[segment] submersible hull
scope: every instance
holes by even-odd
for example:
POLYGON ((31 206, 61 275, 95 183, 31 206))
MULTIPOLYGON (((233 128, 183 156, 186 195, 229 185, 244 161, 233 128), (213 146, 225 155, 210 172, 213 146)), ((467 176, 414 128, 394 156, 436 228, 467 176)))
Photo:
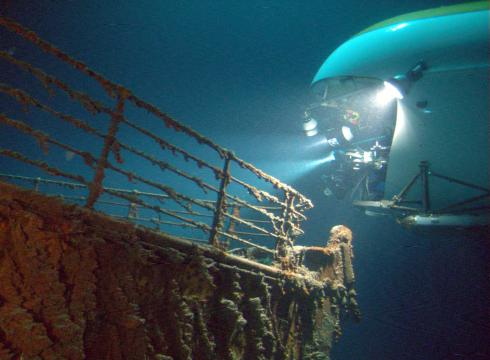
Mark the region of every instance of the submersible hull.
MULTIPOLYGON (((489 223, 489 113, 489 6, 488 1, 447 7, 407 14, 375 25, 358 34, 343 44, 330 55, 314 77, 313 85, 341 78, 371 78, 383 81, 389 81, 405 77, 405 83, 399 82, 404 97, 397 100, 396 123, 390 150, 384 187, 383 206, 378 206, 398 216, 443 214, 451 217, 451 223, 455 226, 467 226, 467 215, 478 213, 480 222, 489 223), (428 166, 425 180, 407 187, 413 177, 420 173, 420 166, 422 162, 428 166), (406 79, 406 75, 418 64, 423 64, 423 69, 416 79, 406 79), (419 203, 418 207, 405 205, 419 203), (398 197, 404 189, 403 198, 398 197)), ((356 205, 367 205, 373 211, 372 202, 357 201, 356 205)), ((418 221, 411 221, 412 226, 417 226, 418 221)))

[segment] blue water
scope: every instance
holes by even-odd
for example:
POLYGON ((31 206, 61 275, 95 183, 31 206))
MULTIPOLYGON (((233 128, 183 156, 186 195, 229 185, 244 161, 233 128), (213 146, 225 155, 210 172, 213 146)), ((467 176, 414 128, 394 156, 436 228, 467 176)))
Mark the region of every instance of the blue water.
MULTIPOLYGON (((331 353, 334 360, 401 360, 490 359, 489 278, 488 234, 454 234, 439 237, 409 233, 387 218, 367 218, 344 201, 328 199, 322 194, 321 165, 311 166, 322 154, 322 147, 312 147, 310 141, 302 135, 300 126, 304 107, 309 103, 309 86, 313 76, 328 54, 352 35, 381 20, 408 12, 457 3, 457 1, 340 1, 313 0, 308 2, 270 0, 230 1, 94 1, 2 1, 2 13, 35 30, 38 34, 109 78, 130 88, 140 97, 153 103, 205 135, 276 177, 292 185, 312 199, 316 207, 307 213, 309 220, 305 225, 306 235, 299 242, 310 245, 323 245, 331 226, 344 223, 354 231, 356 286, 363 319, 358 325, 344 320, 344 334, 331 353)), ((1 32, 0 49, 13 51, 34 60, 36 56, 18 45, 5 32, 1 32)), ((18 75, 4 71, 1 76, 19 84, 23 81, 18 75)), ((1 171, 19 173, 23 168, 1 163, 1 171)), ((20 144, 27 153, 35 153, 37 148, 20 144)), ((3 137, 1 142, 16 145, 16 139, 3 137)))

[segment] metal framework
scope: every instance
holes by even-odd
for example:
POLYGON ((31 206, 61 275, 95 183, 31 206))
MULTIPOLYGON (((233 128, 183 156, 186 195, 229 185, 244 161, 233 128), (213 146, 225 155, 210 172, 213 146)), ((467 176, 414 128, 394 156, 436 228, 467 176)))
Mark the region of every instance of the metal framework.
POLYGON ((41 38, 36 33, 5 17, 0 17, 0 26, 19 36, 18 40, 29 44, 53 61, 66 65, 80 77, 93 80, 97 88, 94 93, 102 93, 112 105, 93 96, 94 91, 91 87, 83 92, 29 62, 17 58, 12 52, 0 51, 0 59, 15 69, 18 74, 29 78, 30 83, 24 88, 15 83, 0 83, 0 95, 12 103, 7 112, 0 108, 0 124, 19 136, 36 140, 43 153, 35 155, 1 145, 0 154, 5 160, 7 169, 10 164, 19 162, 31 166, 25 175, 2 174, 2 178, 15 182, 29 181, 38 192, 41 185, 54 185, 83 192, 83 194, 69 194, 64 191, 58 194, 68 200, 84 201, 86 207, 102 211, 106 205, 127 207, 127 215, 112 215, 141 223, 146 222, 161 229, 161 225, 197 229, 207 234, 207 243, 226 251, 231 240, 272 253, 276 261, 284 268, 294 267, 294 258, 291 254, 295 236, 302 233, 299 223, 307 218, 302 213, 313 206, 311 201, 294 189, 262 171, 189 127, 179 122, 153 105, 136 96, 128 89, 109 80, 41 38), (162 181, 160 175, 149 176, 133 164, 127 164, 128 157, 150 165, 191 185, 205 194, 215 194, 215 199, 200 199, 195 196, 195 191, 188 193, 176 189, 173 183, 162 181), (64 124, 69 124, 74 131, 82 132, 81 142, 97 145, 82 147, 68 136, 55 130, 49 133, 34 126, 36 114, 64 124), (64 151, 81 160, 86 168, 60 166, 50 153, 52 146, 59 153, 64 151), (121 133, 122 126, 130 133, 144 138, 144 142, 156 145, 165 155, 149 151, 145 146, 131 145, 121 133), (115 177, 127 179, 128 183, 139 183, 141 189, 152 189, 152 191, 132 190, 106 186, 115 177), (188 149, 171 141, 175 135, 194 139, 198 145, 188 149), (64 106, 64 110, 59 110, 59 100, 51 98, 61 93, 76 105, 64 106), (257 187, 240 178, 243 173, 253 174, 262 185, 257 187), (144 110, 151 123, 134 119, 133 114, 138 110, 144 110), (215 157, 212 161, 199 155, 203 147, 215 157), (42 94, 31 89, 33 83, 42 85, 47 93, 42 94), (271 239, 275 242, 268 244, 250 238, 262 236, 271 239), (23 113, 9 111, 20 104, 23 113), (53 178, 41 177, 36 174, 50 174, 53 178), (71 106, 76 106, 84 110, 71 111, 71 106), (153 129, 157 125, 162 127, 161 133, 153 129), (222 166, 214 166, 212 162, 222 162, 222 166), (174 134, 166 137, 160 134, 166 132, 174 134), (250 218, 240 217, 240 211, 250 218), (246 228, 236 230, 237 225, 246 228), (188 170, 192 163, 194 170, 188 170))
MULTIPOLYGON (((376 210, 391 210, 403 213, 442 214, 452 213, 452 214, 490 211, 490 207, 486 205, 478 205, 482 200, 490 198, 490 189, 489 189, 454 178, 431 171, 428 161, 421 161, 419 165, 419 172, 403 187, 401 191, 390 200, 372 201, 354 201, 354 205, 360 207, 376 210), (480 195, 474 196, 448 205, 440 208, 434 209, 431 205, 430 195, 431 191, 430 182, 430 177, 434 177, 482 192, 480 195), (420 200, 406 200, 408 194, 418 181, 420 181, 422 191, 420 200)), ((361 181, 367 181, 365 176, 361 181)), ((366 186, 357 185, 364 188, 366 186)))

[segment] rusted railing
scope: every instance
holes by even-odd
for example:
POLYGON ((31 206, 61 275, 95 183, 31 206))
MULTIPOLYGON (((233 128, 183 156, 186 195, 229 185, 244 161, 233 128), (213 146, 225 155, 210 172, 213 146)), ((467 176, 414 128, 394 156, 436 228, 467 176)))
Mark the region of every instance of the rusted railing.
MULTIPOLYGON (((0 154, 5 160, 0 163, 1 171, 19 174, 17 162, 30 165, 29 169, 21 168, 25 176, 4 174, 2 178, 17 182, 30 182, 38 191, 40 184, 62 186, 78 193, 57 192, 66 199, 83 201, 86 207, 107 212, 106 205, 127 207, 127 215, 111 214, 141 223, 148 222, 162 230, 161 226, 178 226, 182 228, 198 229, 208 237, 203 239, 213 246, 226 250, 235 242, 258 248, 274 255, 275 260, 285 268, 295 268, 292 250, 295 236, 302 234, 300 222, 305 219, 303 211, 312 207, 312 203, 297 191, 236 156, 233 152, 221 147, 189 127, 182 124, 153 105, 139 98, 128 89, 112 82, 12 20, 0 17, 1 28, 17 35, 29 51, 37 52, 46 58, 39 62, 53 61, 65 71, 71 71, 63 81, 56 76, 45 71, 33 61, 20 60, 13 51, 0 51, 0 59, 13 70, 16 78, 0 80, 0 95, 4 108, 0 110, 0 123, 7 138, 0 145, 0 154), (92 82, 83 93, 68 83, 85 84, 90 78, 92 82), (28 139, 35 139, 43 152, 33 150, 28 139), (250 175, 257 179, 258 185, 250 185, 250 175), (121 189, 135 188, 134 181, 139 184, 138 191, 121 189), (195 139, 197 144, 189 145, 186 139, 195 139), (41 177, 43 173, 53 175, 53 179, 41 177), (61 149, 53 154, 49 147, 61 149), (57 177, 67 178, 71 181, 60 181, 57 177), (122 186, 108 187, 109 182, 122 186), (65 159, 59 159, 64 150, 65 159), (73 165, 75 156, 79 163, 73 165)), ((186 237, 185 233, 177 232, 178 236, 186 237)))

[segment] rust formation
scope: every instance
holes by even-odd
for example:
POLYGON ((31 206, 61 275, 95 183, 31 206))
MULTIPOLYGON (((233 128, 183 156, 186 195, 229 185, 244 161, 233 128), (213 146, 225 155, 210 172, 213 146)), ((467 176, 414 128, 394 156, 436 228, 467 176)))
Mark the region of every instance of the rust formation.
POLYGON ((0 114, 0 124, 36 140, 46 156, 42 159, 35 159, 18 149, 0 148, 0 155, 23 163, 54 176, 66 178, 86 186, 88 191, 85 195, 87 208, 97 208, 105 196, 116 197, 127 202, 130 207, 139 206, 153 213, 155 218, 154 224, 170 223, 169 219, 160 220, 161 216, 170 217, 183 226, 198 228, 205 232, 211 245, 226 250, 231 242, 238 242, 248 246, 265 247, 252 238, 265 234, 272 240, 276 261, 284 268, 292 269, 296 267, 292 251, 295 236, 302 233, 300 222, 306 219, 303 212, 313 206, 310 200, 291 187, 243 160, 231 151, 220 146, 134 94, 128 89, 111 81, 40 37, 36 33, 5 17, 0 17, 0 26, 19 36, 19 40, 29 42, 52 59, 67 64, 79 74, 95 81, 113 103, 109 105, 90 95, 90 90, 82 91, 31 63, 19 59, 7 51, 0 51, 0 58, 21 72, 32 76, 32 80, 40 83, 50 97, 46 100, 31 94, 29 89, 22 89, 9 84, 0 84, 0 92, 22 108, 27 118, 50 116, 57 121, 82 131, 86 143, 98 141, 100 145, 86 149, 80 149, 77 144, 69 144, 66 134, 41 131, 30 124, 31 120, 15 118, 8 114, 0 114), (149 186, 167 196, 167 205, 171 202, 190 212, 192 207, 196 206, 207 212, 213 221, 205 223, 194 218, 177 214, 172 206, 163 207, 138 195, 111 191, 105 183, 109 173, 125 176, 128 182, 149 186), (157 132, 148 129, 145 122, 129 118, 129 106, 144 110, 153 122, 163 124, 166 130, 192 138, 199 144, 212 151, 223 166, 217 166, 181 146, 173 143, 157 132), (169 172, 194 185, 205 194, 215 193, 215 203, 203 202, 170 186, 156 177, 149 177, 141 173, 138 168, 126 167, 127 159, 135 157, 141 159, 164 172, 169 172), (172 164, 168 156, 150 153, 142 148, 126 143, 120 134, 122 126, 130 129, 134 134, 145 138, 144 142, 154 143, 164 151, 170 151, 176 162, 192 162, 197 168, 195 173, 180 165, 172 164), (48 145, 55 147, 54 152, 65 151, 81 159, 91 173, 87 177, 87 170, 75 168, 63 169, 49 160, 50 152, 48 145), (60 92, 87 112, 84 118, 56 108, 58 102, 48 103, 60 92), (236 216, 229 211, 235 206, 251 211, 266 221, 263 226, 236 216), (261 188, 243 180, 235 174, 244 172, 254 174, 265 186, 261 188), (246 231, 228 233, 225 222, 238 224, 253 231, 249 236, 243 237, 246 231), (203 169, 209 171, 213 177, 196 175, 203 169), (241 187, 252 199, 245 198, 241 187), (30 114, 31 109, 37 110, 36 114, 30 114), (213 179, 219 183, 212 184, 213 179))
MULTIPOLYGON (((330 348, 341 333, 340 314, 356 314, 352 309, 355 293, 336 272, 339 264, 326 265, 334 275, 318 279, 315 272, 290 273, 225 253, 213 247, 202 246, 113 219, 81 207, 64 204, 61 200, 0 183, 0 359, 171 359, 180 360, 203 359, 329 359, 330 348)), ((342 252, 330 248, 330 256, 344 256, 342 252)))
POLYGON ((314 205, 303 195, 140 98, 123 86, 112 82, 11 19, 0 17, 0 25, 26 41, 59 66, 68 66, 75 74, 94 81, 97 88, 81 89, 6 51, 0 51, 0 59, 29 79, 21 84, 0 83, 0 93, 10 104, 0 116, 0 126, 17 142, 7 142, 0 147, 0 155, 8 166, 25 169, 26 173, 0 174, 0 192, 0 359, 157 359, 161 360, 222 359, 328 360, 333 341, 340 335, 341 314, 359 317, 355 296, 351 240, 334 234, 326 248, 299 251, 295 245, 296 237, 302 235, 301 224, 307 218, 303 213, 314 205), (316 264, 308 254, 323 254, 316 264), (186 147, 188 138, 195 140, 190 147, 186 147), (257 180, 252 185, 250 175, 257 180))

